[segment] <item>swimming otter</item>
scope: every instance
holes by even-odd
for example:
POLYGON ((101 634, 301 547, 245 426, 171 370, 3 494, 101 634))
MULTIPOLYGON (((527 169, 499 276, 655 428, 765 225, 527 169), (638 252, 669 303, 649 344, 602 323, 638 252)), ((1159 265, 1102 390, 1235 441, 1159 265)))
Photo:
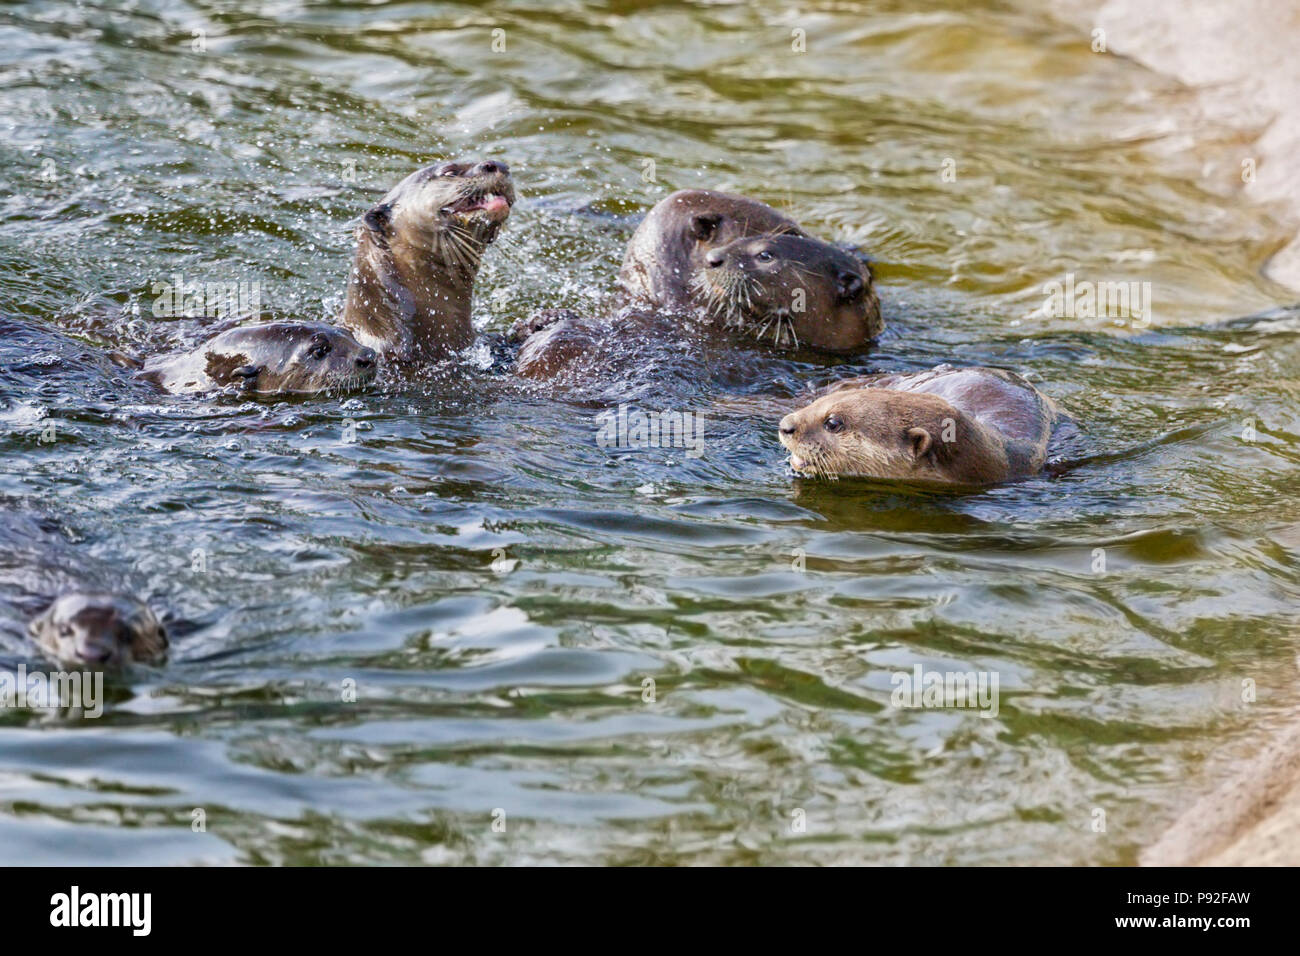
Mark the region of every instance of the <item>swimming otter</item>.
POLYGON ((791 452, 790 465, 800 475, 822 477, 860 477, 952 485, 980 486, 1037 474, 1045 465, 1048 444, 1060 415, 1054 403, 1017 374, 989 368, 955 368, 944 364, 926 372, 852 380, 841 384, 811 404, 781 419, 778 439, 791 452))
POLYGON ((109 592, 83 592, 74 591, 59 595, 47 610, 30 623, 29 631, 39 648, 55 661, 63 664, 102 668, 118 668, 135 662, 155 664, 165 659, 168 643, 165 631, 150 608, 133 596, 109 592))
POLYGON ((2 650, 17 650, 30 637, 42 653, 59 663, 81 667, 116 668, 135 662, 160 663, 165 657, 169 642, 164 628, 145 602, 120 590, 128 583, 120 572, 93 561, 70 542, 63 528, 54 520, 21 508, 11 499, 0 499, 0 634, 2 650))
POLYGON ((696 297, 694 278, 705 266, 704 256, 711 250, 743 237, 779 235, 807 236, 806 232, 791 218, 760 202, 741 196, 706 190, 680 190, 664 198, 650 210, 629 241, 619 276, 620 284, 636 302, 655 308, 689 313, 701 304, 696 297))
POLYGON ((857 351, 879 335, 883 327, 877 295, 873 289, 869 269, 857 259, 820 240, 790 235, 739 239, 704 253, 704 267, 694 274, 693 285, 706 304, 706 311, 733 328, 780 347, 797 348, 802 344, 819 350, 842 353, 857 351))
POLYGON ((359 342, 380 352, 385 360, 402 365, 437 361, 469 345, 474 339, 471 311, 472 288, 485 247, 495 239, 516 200, 508 165, 495 159, 475 163, 445 162, 416 171, 397 184, 379 203, 369 210, 355 230, 356 246, 341 323, 359 342))
POLYGON ((376 352, 358 343, 347 331, 321 323, 275 322, 229 329, 187 353, 149 358, 144 362, 142 376, 172 393, 202 392, 232 386, 255 394, 305 394, 356 389, 372 381, 376 374, 376 352))

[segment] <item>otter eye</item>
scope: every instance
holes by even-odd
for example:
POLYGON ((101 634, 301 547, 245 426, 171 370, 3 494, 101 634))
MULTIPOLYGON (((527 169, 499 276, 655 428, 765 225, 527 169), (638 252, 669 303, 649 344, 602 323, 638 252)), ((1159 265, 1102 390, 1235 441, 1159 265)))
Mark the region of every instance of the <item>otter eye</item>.
POLYGON ((435 175, 439 177, 459 176, 459 168, 454 164, 443 164, 435 169, 435 175))
POLYGON ((331 352, 332 346, 328 338, 322 334, 318 334, 313 337, 309 351, 309 355, 315 359, 322 359, 331 352))
POLYGON ((844 427, 842 420, 836 415, 830 415, 824 421, 823 426, 826 431, 834 433, 841 431, 844 427))
POLYGON ((766 250, 762 250, 755 254, 755 260, 762 262, 770 262, 775 258, 772 252, 766 250))

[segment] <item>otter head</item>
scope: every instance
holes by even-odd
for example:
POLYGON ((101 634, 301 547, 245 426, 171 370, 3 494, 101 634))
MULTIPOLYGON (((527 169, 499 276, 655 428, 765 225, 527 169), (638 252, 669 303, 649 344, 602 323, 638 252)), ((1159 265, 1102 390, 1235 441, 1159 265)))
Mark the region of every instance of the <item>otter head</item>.
POLYGON ((619 280, 628 292, 656 307, 685 310, 699 306, 692 287, 692 278, 704 265, 704 258, 710 250, 747 236, 772 235, 806 235, 795 221, 763 203, 737 195, 703 190, 681 190, 673 193, 655 205, 640 225, 629 242, 619 280))
POLYGON ((79 667, 116 668, 135 663, 160 663, 166 655, 168 641, 164 629, 150 609, 140 601, 127 595, 108 593, 73 592, 62 595, 42 614, 30 623, 29 631, 41 650, 59 663, 79 667))
POLYGON ((779 425, 779 440, 791 454, 790 465, 799 474, 811 477, 856 477, 977 486, 1005 479, 1007 471, 1006 456, 998 438, 943 399, 928 393, 858 388, 833 392, 784 417, 779 425))
POLYGON ((207 371, 214 381, 224 384, 234 384, 245 390, 261 394, 311 394, 329 391, 347 391, 365 386, 376 378, 377 356, 374 350, 363 346, 347 331, 321 323, 290 323, 286 322, 240 327, 224 333, 207 346, 207 371))
POLYGON ((509 167, 502 161, 487 160, 479 162, 446 162, 423 168, 407 176, 363 216, 361 229, 392 252, 398 261, 409 258, 419 266, 432 257, 434 267, 476 268, 484 247, 494 241, 516 200, 509 167))
POLYGON ((788 235, 744 238, 711 250, 704 256, 704 267, 694 276, 694 286, 706 312, 723 319, 727 325, 779 347, 796 348, 801 345, 832 352, 858 352, 881 332, 883 324, 870 273, 859 260, 820 240, 788 235))
POLYGON ((359 341, 378 350, 395 363, 411 363, 437 360, 469 345, 475 336, 470 312, 472 289, 485 247, 495 240, 516 199, 508 165, 498 160, 478 162, 446 162, 421 169, 402 180, 363 217, 356 230, 357 243, 341 322, 359 341))

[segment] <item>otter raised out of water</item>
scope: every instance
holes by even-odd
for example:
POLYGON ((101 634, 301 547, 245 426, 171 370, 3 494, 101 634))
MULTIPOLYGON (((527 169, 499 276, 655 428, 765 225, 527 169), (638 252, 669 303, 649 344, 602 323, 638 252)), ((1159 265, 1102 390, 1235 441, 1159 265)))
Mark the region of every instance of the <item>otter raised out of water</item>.
POLYGON ((144 362, 142 376, 172 393, 204 392, 230 387, 257 394, 313 394, 328 391, 347 391, 367 385, 376 375, 376 352, 358 343, 349 332, 321 323, 277 322, 231 328, 188 352, 150 358, 144 362))
POLYGON ((1048 443, 1061 416, 1053 402, 1017 374, 990 368, 956 368, 944 365, 925 372, 845 381, 807 406, 782 418, 778 439, 790 453, 790 464, 796 473, 811 477, 858 477, 946 485, 981 486, 1037 474, 1046 463, 1048 443))
POLYGON ((859 351, 883 330, 878 299, 872 285, 870 272, 859 260, 826 243, 806 237, 781 235, 772 237, 744 238, 710 250, 704 256, 704 267, 696 271, 692 282, 708 313, 722 320, 727 327, 780 347, 797 348, 802 345, 825 351, 845 353, 859 351))
POLYGON ((355 233, 357 243, 340 324, 391 364, 408 365, 437 361, 471 344, 475 334, 471 319, 471 297, 482 255, 509 215, 515 196, 508 165, 495 159, 476 163, 447 162, 421 169, 406 177, 364 216, 355 233))
POLYGON ((168 647, 167 633, 151 609, 142 600, 121 590, 125 582, 120 573, 88 558, 70 542, 57 522, 15 507, 13 502, 4 499, 0 513, 0 637, 14 642, 8 646, 0 642, 0 650, 18 650, 27 638, 33 639, 37 649, 55 662, 74 667, 115 668, 138 662, 154 664, 164 661, 168 647))

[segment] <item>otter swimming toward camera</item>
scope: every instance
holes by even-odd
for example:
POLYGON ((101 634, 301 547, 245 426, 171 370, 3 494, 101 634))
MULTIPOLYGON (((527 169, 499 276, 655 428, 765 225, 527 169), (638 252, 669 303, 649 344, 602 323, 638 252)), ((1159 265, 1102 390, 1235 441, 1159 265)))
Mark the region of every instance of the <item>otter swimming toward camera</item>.
POLYGON ((790 465, 797 474, 810 477, 858 477, 945 485, 979 486, 1036 475, 1046 464, 1048 443, 1062 417, 1055 404, 1020 376, 998 369, 942 366, 925 372, 860 379, 842 383, 807 406, 782 418, 778 438, 790 453, 790 465))
POLYGON ((254 394, 312 394, 331 391, 340 392, 361 388, 375 378, 377 353, 357 342, 348 332, 322 323, 274 322, 228 329, 189 352, 146 359, 141 375, 171 393, 200 393, 230 387, 254 394))
POLYGON ((53 520, 16 507, 9 499, 0 499, 0 638, 0 650, 20 650, 29 638, 43 655, 62 665, 105 669, 123 667, 135 663, 157 664, 164 660, 169 646, 166 630, 145 602, 121 589, 128 583, 118 569, 93 561, 69 540, 63 528, 53 520))
POLYGON ((71 591, 59 595, 44 613, 32 620, 28 630, 37 645, 48 657, 60 663, 99 668, 118 668, 134 663, 156 664, 162 661, 169 646, 165 631, 150 607, 132 596, 120 593, 71 591))
POLYGON ((495 159, 476 163, 446 162, 418 170, 401 181, 365 215, 355 231, 356 247, 340 324, 362 344, 376 350, 388 362, 408 365, 438 361, 471 344, 476 334, 471 321, 471 296, 483 253, 496 238, 516 199, 508 165, 495 159))

